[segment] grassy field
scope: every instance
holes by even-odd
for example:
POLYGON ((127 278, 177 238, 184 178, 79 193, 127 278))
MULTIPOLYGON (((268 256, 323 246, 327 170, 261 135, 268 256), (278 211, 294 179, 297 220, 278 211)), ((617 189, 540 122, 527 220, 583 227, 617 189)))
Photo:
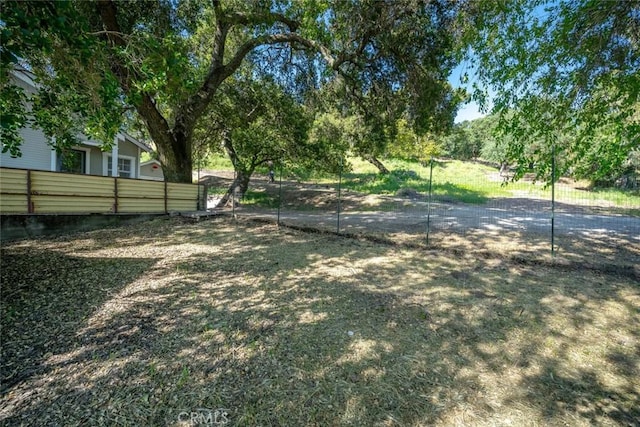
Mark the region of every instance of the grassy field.
POLYGON ((452 425, 633 426, 640 417, 640 297, 638 277, 585 269, 580 266, 520 263, 514 259, 408 248, 223 218, 192 224, 174 218, 107 230, 4 244, 1 249, 2 390, 0 396, 0 425, 191 425, 191 419, 241 426, 411 426, 452 425))
MULTIPOLYGON (((434 160, 432 192, 436 197, 445 196, 458 201, 468 203, 485 203, 489 198, 506 197, 522 197, 551 200, 551 188, 544 185, 527 180, 505 183, 500 176, 497 168, 478 163, 453 160, 434 160)), ((393 194, 402 188, 412 188, 422 193, 428 193, 430 168, 419 163, 392 159, 384 162, 393 173, 386 176, 380 176, 374 166, 360 159, 349 159, 353 166, 353 172, 346 174, 345 187, 355 190, 377 194, 393 194), (411 170, 415 175, 405 173, 411 170)), ((565 203, 609 205, 615 207, 640 209, 640 193, 613 189, 605 189, 587 190, 588 183, 563 179, 556 186, 556 201, 565 203)))
MULTIPOLYGON (((434 198, 449 201, 477 204, 483 204, 494 198, 526 198, 551 200, 551 188, 541 183, 535 183, 529 180, 505 183, 497 168, 478 163, 453 160, 439 160, 434 162, 432 192, 434 198)), ((350 171, 344 174, 342 182, 343 188, 369 194, 392 195, 403 189, 412 189, 424 195, 428 194, 430 171, 429 167, 416 162, 393 159, 384 160, 385 165, 393 172, 388 175, 380 175, 375 167, 367 162, 358 158, 349 158, 350 171)), ((588 189, 588 183, 563 179, 556 185, 555 196, 556 202, 585 206, 596 206, 612 208, 620 213, 640 216, 640 193, 615 189, 588 189)), ((271 207, 277 202, 251 190, 245 203, 271 207)), ((230 162, 223 158, 216 158, 207 166, 213 170, 232 170, 230 162)), ((338 180, 337 176, 316 176, 310 179, 315 183, 335 186, 338 180)), ((222 192, 227 188, 217 188, 213 192, 222 192)))

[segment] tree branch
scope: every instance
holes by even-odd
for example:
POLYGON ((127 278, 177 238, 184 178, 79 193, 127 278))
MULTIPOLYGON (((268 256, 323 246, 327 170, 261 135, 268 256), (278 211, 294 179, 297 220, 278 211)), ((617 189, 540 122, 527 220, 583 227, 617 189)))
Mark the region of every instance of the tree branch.
POLYGON ((250 14, 238 12, 234 12, 225 16, 224 21, 232 25, 237 25, 239 24, 244 25, 267 24, 273 25, 278 22, 286 25, 290 32, 295 32, 300 27, 301 23, 282 14, 271 12, 267 12, 259 14, 250 14))
POLYGON ((264 45, 272 45, 285 43, 298 44, 308 49, 313 50, 321 54, 323 58, 332 69, 337 69, 345 59, 336 59, 330 50, 325 46, 315 41, 307 39, 296 33, 290 32, 286 33, 272 34, 256 37, 246 42, 237 50, 234 56, 225 66, 225 71, 228 73, 227 76, 233 73, 240 65, 245 56, 256 47, 264 45))
POLYGON ((305 38, 295 33, 283 33, 258 36, 241 45, 227 64, 222 65, 222 57, 224 53, 224 45, 228 29, 222 17, 218 24, 212 61, 209 71, 201 88, 185 102, 176 118, 176 122, 173 132, 189 132, 195 122, 209 104, 215 92, 223 81, 234 73, 240 66, 245 57, 253 50, 259 46, 280 44, 286 43, 297 44, 320 53, 330 66, 336 69, 347 59, 336 60, 329 49, 319 43, 305 38))
MULTIPOLYGON (((158 110, 151 96, 147 93, 143 91, 141 103, 134 106, 145 122, 153 139, 159 144, 165 145, 170 144, 170 129, 166 120, 158 110)), ((117 8, 115 3, 110 0, 101 0, 96 3, 104 28, 104 33, 110 45, 117 47, 125 47, 127 43, 117 21, 117 8)), ((117 55, 111 53, 110 57, 112 64, 111 68, 118 80, 122 89, 126 94, 130 95, 133 84, 133 78, 136 70, 130 71, 117 55)))

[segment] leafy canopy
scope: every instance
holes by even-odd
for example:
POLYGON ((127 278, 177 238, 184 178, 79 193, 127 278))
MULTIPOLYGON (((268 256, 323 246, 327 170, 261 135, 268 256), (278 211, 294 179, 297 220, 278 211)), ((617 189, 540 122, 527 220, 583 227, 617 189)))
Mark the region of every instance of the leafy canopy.
MULTIPOLYGON (((535 164, 538 177, 549 181, 556 178, 551 176, 551 152, 554 145, 558 157, 564 159, 557 172, 562 175, 574 168, 594 180, 607 177, 623 166, 640 144, 640 3, 632 1, 566 0, 553 1, 539 0, 508 0, 501 2, 483 4, 484 13, 476 13, 468 23, 478 30, 467 32, 480 84, 488 85, 493 91, 494 111, 500 115, 500 129, 513 137, 507 148, 507 157, 519 165, 517 177, 523 175, 529 164, 535 164), (586 158, 593 162, 585 168, 586 158)), ((476 91, 475 98, 486 105, 486 92, 476 91)))
POLYGON ((191 176, 194 133, 206 115, 209 105, 216 102, 222 84, 233 77, 247 58, 259 66, 260 73, 269 75, 288 93, 301 102, 308 91, 317 89, 337 78, 343 79, 348 104, 357 104, 369 124, 383 120, 393 124, 400 111, 407 111, 411 124, 419 133, 447 127, 451 122, 460 97, 446 82, 456 60, 457 18, 461 6, 448 0, 387 2, 373 1, 274 0, 270 1, 189 1, 119 2, 101 0, 96 2, 71 1, 5 2, 2 23, 2 90, 8 93, 1 113, 9 119, 6 133, 12 139, 11 146, 18 149, 15 129, 21 126, 26 116, 17 92, 8 82, 7 73, 12 61, 23 58, 35 73, 47 94, 42 103, 33 102, 34 109, 49 109, 42 115, 34 114, 34 119, 57 144, 72 140, 75 131, 81 129, 108 141, 127 115, 134 110, 155 142, 167 179, 187 182, 191 176))

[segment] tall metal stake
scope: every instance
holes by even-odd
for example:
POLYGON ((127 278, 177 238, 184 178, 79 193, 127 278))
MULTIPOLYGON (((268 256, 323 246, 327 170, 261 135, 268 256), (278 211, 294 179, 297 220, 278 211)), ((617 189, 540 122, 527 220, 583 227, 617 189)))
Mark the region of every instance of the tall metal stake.
POLYGON ((234 219, 236 218, 235 213, 235 205, 236 181, 237 178, 236 177, 237 172, 234 170, 234 178, 232 184, 232 216, 234 219))
POLYGON ((429 244, 430 222, 431 205, 432 197, 432 186, 433 164, 433 157, 431 157, 430 162, 430 168, 429 183, 428 192, 427 215, 427 222, 426 237, 426 241, 427 245, 429 244))
POLYGON ((338 192, 338 196, 337 217, 337 234, 341 233, 340 232, 340 220, 341 200, 341 180, 343 164, 343 160, 341 159, 339 174, 338 192))
POLYGON ((556 169, 556 163, 555 142, 552 146, 552 186, 551 193, 552 199, 551 222, 551 253, 553 258, 555 255, 555 246, 554 242, 555 238, 555 191, 556 169))
POLYGON ((280 169, 279 190, 278 204, 277 215, 277 224, 279 227, 280 223, 280 214, 281 210, 282 194, 282 184, 283 170, 283 166, 281 162, 280 169))

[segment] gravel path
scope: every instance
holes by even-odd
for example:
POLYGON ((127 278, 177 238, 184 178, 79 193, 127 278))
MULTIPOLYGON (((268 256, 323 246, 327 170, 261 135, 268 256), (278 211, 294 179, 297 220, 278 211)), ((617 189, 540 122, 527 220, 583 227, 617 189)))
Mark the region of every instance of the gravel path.
MULTIPOLYGON (((552 220, 550 212, 515 212, 510 210, 472 206, 455 206, 440 205, 432 207, 430 215, 415 209, 408 210, 359 212, 351 211, 342 212, 340 216, 341 227, 363 229, 369 228, 385 231, 394 231, 417 232, 426 230, 427 222, 432 230, 442 230, 463 231, 469 229, 483 229, 491 231, 515 231, 539 234, 550 233, 552 220)), ((608 234, 640 244, 640 218, 617 215, 599 215, 575 213, 555 213, 554 218, 554 231, 558 234, 573 234, 577 235, 608 234)), ((281 211, 280 220, 297 223, 314 224, 325 226, 337 225, 338 215, 334 212, 281 211)), ((277 219, 277 210, 236 209, 238 214, 277 219)))

